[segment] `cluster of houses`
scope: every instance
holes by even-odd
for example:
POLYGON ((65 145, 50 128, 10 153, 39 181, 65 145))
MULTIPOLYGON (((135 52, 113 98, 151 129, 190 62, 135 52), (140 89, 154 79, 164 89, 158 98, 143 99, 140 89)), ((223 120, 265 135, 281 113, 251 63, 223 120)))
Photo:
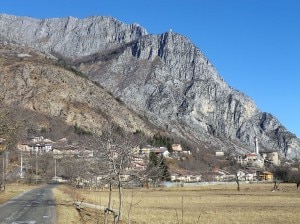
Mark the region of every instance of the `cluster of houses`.
POLYGON ((251 182, 256 181, 272 181, 273 179, 273 175, 271 172, 262 170, 263 169, 257 169, 253 168, 255 169, 241 169, 236 172, 235 173, 220 169, 216 169, 212 171, 203 172, 203 176, 202 177, 203 181, 209 181, 226 182, 235 181, 237 177, 240 181, 247 181, 251 182))
POLYGON ((235 161, 236 159, 237 163, 244 167, 258 167, 262 168, 267 164, 278 166, 279 166, 281 162, 280 159, 278 152, 272 151, 270 152, 259 152, 259 154, 255 153, 250 153, 236 156, 235 161))
POLYGON ((133 153, 132 163, 134 167, 141 170, 145 170, 148 164, 150 154, 153 153, 160 157, 167 159, 172 159, 176 158, 177 159, 187 155, 191 155, 191 153, 192 152, 183 150, 181 145, 179 144, 172 144, 172 153, 170 153, 168 149, 165 147, 156 147, 149 145, 146 146, 138 149, 133 149, 133 153))
MULTIPOLYGON (((242 181, 273 181, 273 174, 265 169, 266 167, 277 166, 281 165, 281 162, 279 154, 277 151, 260 151, 258 145, 258 140, 255 136, 254 140, 255 142, 255 148, 254 152, 250 153, 241 154, 237 155, 233 158, 237 164, 238 164, 242 167, 234 176, 224 171, 219 170, 214 172, 214 175, 209 175, 214 177, 214 180, 219 181, 228 181, 233 180, 237 178, 242 181)), ((219 151, 215 153, 217 157, 223 157, 225 152, 219 151)))
POLYGON ((191 152, 189 151, 183 150, 181 144, 172 144, 172 153, 170 153, 168 149, 165 147, 156 147, 149 145, 140 149, 139 152, 141 155, 148 156, 152 152, 160 156, 162 156, 165 158, 172 158, 176 157, 176 159, 178 155, 191 155, 191 152))
POLYGON ((215 170, 197 173, 188 171, 181 171, 175 172, 171 174, 171 181, 174 182, 182 182, 186 183, 201 182, 229 182, 236 181, 236 177, 237 178, 241 181, 246 181, 250 182, 259 181, 273 181, 273 173, 272 173, 268 171, 252 169, 251 170, 247 169, 242 169, 235 173, 220 169, 213 169, 215 170))
POLYGON ((203 180, 202 177, 203 176, 202 174, 198 172, 194 172, 181 170, 181 171, 172 172, 170 177, 172 182, 191 183, 201 182, 203 180))
MULTIPOLYGON (((23 142, 17 145, 18 150, 24 154, 36 154, 51 153, 57 158, 68 157, 78 157, 93 158, 93 151, 87 149, 85 150, 79 149, 76 146, 67 144, 67 140, 64 138, 55 142, 42 136, 30 138, 27 142, 23 142)), ((133 153, 132 163, 134 167, 141 170, 146 170, 148 161, 150 153, 155 153, 159 157, 170 159, 176 158, 177 159, 181 157, 191 155, 190 151, 183 150, 181 144, 172 144, 172 153, 165 147, 156 147, 149 145, 139 149, 133 149, 133 153)), ((197 182, 201 181, 201 174, 197 173, 192 173, 188 171, 180 171, 171 173, 171 181, 180 182, 197 182)))
POLYGON ((254 139, 255 149, 253 153, 249 153, 241 156, 242 155, 237 156, 236 159, 238 163, 245 167, 253 167, 264 168, 266 164, 271 165, 279 166, 281 162, 280 159, 278 152, 274 151, 260 151, 259 148, 258 139, 255 135, 254 139))
MULTIPOLYGON (((280 160, 278 152, 260 152, 256 151, 256 153, 250 153, 236 156, 235 159, 237 163, 241 165, 244 169, 239 170, 238 173, 230 173, 226 170, 216 169, 204 172, 195 172, 187 170, 181 170, 171 171, 170 175, 172 182, 183 182, 187 183, 191 182, 210 181, 234 181, 237 177, 242 181, 269 181, 273 179, 273 173, 264 170, 264 166, 266 163, 276 165, 276 166, 280 165, 280 160)), ((52 153, 58 158, 61 158, 67 156, 73 156, 89 158, 93 158, 93 151, 88 149, 80 150, 75 146, 67 144, 67 140, 65 138, 55 142, 42 136, 30 138, 28 142, 18 144, 18 150, 24 153, 34 154, 52 153)), ((133 150, 133 154, 132 163, 136 169, 145 170, 148 164, 150 154, 154 153, 159 156, 168 159, 177 159, 191 155, 191 151, 185 151, 180 144, 172 144, 172 153, 165 147, 156 147, 149 145, 142 148, 136 149, 133 150)), ((220 152, 216 152, 216 156, 220 156, 220 152)))
MULTIPOLYGON (((65 138, 59 140, 55 142, 42 136, 33 137, 28 139, 28 141, 17 144, 17 149, 21 152, 31 154, 35 154, 52 153, 58 156, 76 156, 80 157, 83 155, 88 158, 89 157, 93 157, 93 151, 88 149, 80 149, 76 146, 71 144, 67 144, 67 139, 65 138)), ((182 155, 180 154, 190 155, 192 152, 183 150, 180 144, 173 144, 172 149, 173 151, 172 156, 166 147, 154 147, 150 145, 137 150, 133 148, 133 154, 135 154, 135 159, 138 163, 142 159, 150 156, 148 155, 152 152, 156 154, 165 158, 170 158, 174 155, 182 155)))
POLYGON ((36 154, 51 153, 57 157, 55 158, 60 158, 69 156, 70 157, 82 157, 89 158, 93 157, 93 151, 91 150, 83 149, 85 150, 80 149, 76 146, 67 144, 67 139, 65 138, 61 139, 56 142, 53 141, 49 139, 47 139, 42 136, 37 136, 39 137, 35 137, 29 138, 28 142, 23 142, 17 145, 17 148, 21 153, 36 154))
MULTIPOLYGON (((37 153, 42 154, 51 152, 56 155, 67 156, 67 155, 78 156, 84 155, 87 157, 93 157, 93 151, 87 149, 83 150, 73 145, 68 145, 66 137, 55 142, 42 136, 37 136, 39 137, 35 137, 29 138, 28 142, 23 142, 17 145, 18 150, 25 153, 29 153, 33 154, 37 153)), ((180 144, 172 144, 172 155, 166 147, 156 147, 149 145, 138 150, 134 149, 134 154, 137 154, 136 159, 140 158, 149 157, 149 154, 152 152, 156 154, 165 158, 171 158, 175 157, 179 155, 191 155, 191 152, 183 150, 180 144)))
POLYGON ((17 149, 22 152, 27 153, 48 153, 52 151, 52 147, 54 142, 49 139, 46 139, 42 136, 38 136, 40 137, 34 137, 30 138, 28 142, 23 142, 17 145, 17 149))

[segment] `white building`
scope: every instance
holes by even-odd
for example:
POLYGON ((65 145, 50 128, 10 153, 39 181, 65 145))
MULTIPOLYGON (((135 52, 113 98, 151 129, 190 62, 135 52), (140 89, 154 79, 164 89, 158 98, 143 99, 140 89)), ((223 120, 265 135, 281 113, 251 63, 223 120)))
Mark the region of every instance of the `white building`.
POLYGON ((52 151, 52 146, 53 142, 52 141, 48 139, 44 139, 43 135, 38 137, 36 137, 30 138, 29 142, 23 143, 18 144, 17 147, 19 151, 33 153, 47 153, 51 151, 52 151))

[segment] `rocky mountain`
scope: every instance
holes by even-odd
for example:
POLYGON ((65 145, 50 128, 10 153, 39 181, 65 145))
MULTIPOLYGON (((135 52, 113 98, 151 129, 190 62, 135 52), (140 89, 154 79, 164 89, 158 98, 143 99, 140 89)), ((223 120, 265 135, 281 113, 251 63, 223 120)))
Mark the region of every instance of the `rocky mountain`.
MULTIPOLYGON (((196 143, 204 142, 205 146, 213 145, 224 150, 247 151, 254 151, 254 137, 257 136, 261 150, 278 150, 282 155, 292 158, 296 157, 300 149, 300 140, 286 129, 272 114, 260 111, 252 100, 244 94, 234 89, 225 83, 211 63, 194 44, 182 35, 172 32, 168 32, 158 35, 147 34, 145 29, 136 24, 128 25, 109 17, 91 17, 84 19, 79 19, 71 17, 59 19, 37 19, 4 15, 0 15, 0 36, 4 39, 14 42, 23 46, 28 46, 65 61, 87 75, 90 80, 98 83, 117 98, 122 100, 130 109, 162 129, 196 143)), ((69 116, 67 112, 60 112, 59 103, 51 108, 55 110, 54 114, 63 113, 69 116)), ((52 83, 58 78, 62 79, 65 75, 51 76, 52 83)), ((50 108, 44 106, 44 113, 50 113, 50 108)), ((85 90, 80 92, 79 88, 73 93, 84 94, 85 90)), ((42 66, 44 73, 52 73, 42 66)), ((67 102, 72 101, 72 98, 63 98, 67 102)), ((90 88, 88 84, 85 88, 88 94, 90 88)), ((100 99, 94 98, 94 104, 100 99)), ((82 99, 87 95, 77 96, 82 99)), ((30 68, 26 73, 31 74, 30 68)), ((91 118, 86 118, 84 123, 91 118)), ((57 93, 52 90, 53 94, 57 93)))
MULTIPOLYGON (((141 131, 148 135, 152 135, 156 132, 154 126, 147 123, 142 119, 133 111, 127 108, 120 100, 116 99, 104 90, 101 86, 97 85, 89 80, 81 73, 55 60, 49 55, 43 54, 36 50, 0 40, 0 70, 1 86, 0 91, 1 105, 5 105, 8 108, 20 108, 40 114, 59 119, 67 125, 71 126, 75 125, 89 132, 100 133, 103 129, 111 120, 119 126, 130 132, 141 131)), ((43 120, 37 125, 41 128, 46 128, 50 125, 43 120)), ((24 114, 23 119, 27 119, 24 114)))

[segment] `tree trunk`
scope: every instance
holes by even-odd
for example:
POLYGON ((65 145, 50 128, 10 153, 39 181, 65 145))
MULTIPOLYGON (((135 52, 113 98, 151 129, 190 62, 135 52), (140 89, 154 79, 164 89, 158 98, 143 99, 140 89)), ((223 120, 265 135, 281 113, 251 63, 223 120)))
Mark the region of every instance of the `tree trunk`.
POLYGON ((133 207, 133 194, 134 196, 133 191, 133 187, 132 185, 131 194, 131 199, 130 204, 128 210, 128 224, 131 224, 131 219, 130 221, 131 217, 130 218, 131 215, 131 211, 133 207))
POLYGON ((274 183, 273 190, 274 191, 278 190, 279 186, 279 183, 278 185, 276 180, 274 183))
MULTIPOLYGON (((109 194, 108 205, 108 209, 111 210, 111 206, 112 192, 112 185, 110 181, 109 186, 109 194)), ((108 222, 108 218, 109 212, 107 212, 109 211, 105 212, 105 224, 109 223, 108 222)))
POLYGON ((237 186, 237 190, 240 191, 240 186, 238 173, 236 173, 236 180, 237 186))

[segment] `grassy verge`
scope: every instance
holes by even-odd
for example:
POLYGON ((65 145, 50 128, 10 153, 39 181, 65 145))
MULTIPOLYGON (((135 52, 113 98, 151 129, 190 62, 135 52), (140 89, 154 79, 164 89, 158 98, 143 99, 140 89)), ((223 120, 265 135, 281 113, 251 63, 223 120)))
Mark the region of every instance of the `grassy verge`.
POLYGON ((80 216, 73 204, 74 202, 72 189, 69 187, 64 185, 60 185, 52 190, 56 201, 57 222, 57 224, 75 224, 80 223, 80 216))
MULTIPOLYGON (((57 224, 74 223, 89 224, 104 223, 105 218, 103 209, 92 209, 84 206, 79 210, 76 209, 73 204, 75 201, 91 203, 97 205, 106 205, 107 203, 103 201, 99 202, 98 200, 100 195, 108 193, 105 191, 94 191, 78 189, 75 189, 68 185, 61 185, 53 190, 56 199, 57 211, 57 224), (92 196, 93 192, 95 193, 95 197, 92 196)), ((113 219, 112 215, 108 215, 108 223, 113 223, 113 219)), ((131 222, 131 224, 137 224, 137 222, 131 222)), ((120 224, 126 223, 128 222, 120 222, 120 224)))
POLYGON ((7 184, 6 186, 6 190, 0 192, 0 204, 2 204, 14 197, 22 193, 31 189, 39 187, 37 185, 33 185, 14 183, 12 184, 7 184))

